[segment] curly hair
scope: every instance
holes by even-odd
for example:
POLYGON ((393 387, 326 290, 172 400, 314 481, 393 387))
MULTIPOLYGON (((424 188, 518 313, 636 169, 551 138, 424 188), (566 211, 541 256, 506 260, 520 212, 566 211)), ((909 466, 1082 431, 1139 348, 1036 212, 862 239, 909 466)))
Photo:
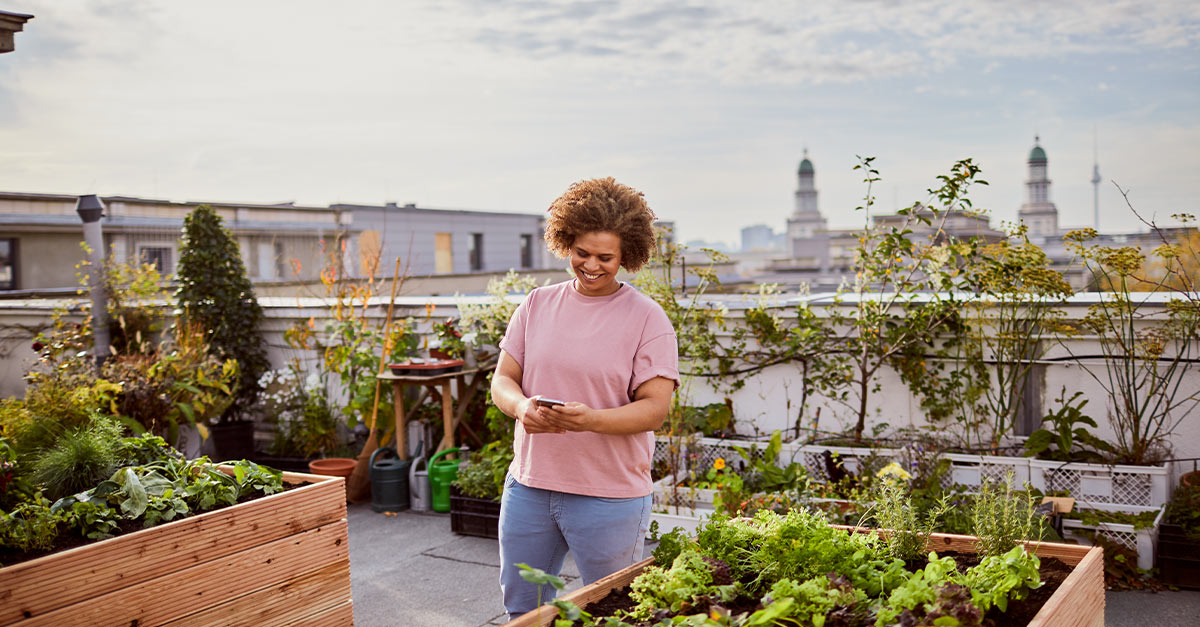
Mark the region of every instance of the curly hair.
POLYGON ((549 250, 562 259, 569 255, 578 235, 601 231, 612 232, 619 237, 621 245, 621 266, 631 272, 637 272, 649 259, 656 246, 656 234, 653 226, 656 216, 646 203, 643 194, 608 177, 574 182, 567 191, 549 206, 545 234, 549 250))

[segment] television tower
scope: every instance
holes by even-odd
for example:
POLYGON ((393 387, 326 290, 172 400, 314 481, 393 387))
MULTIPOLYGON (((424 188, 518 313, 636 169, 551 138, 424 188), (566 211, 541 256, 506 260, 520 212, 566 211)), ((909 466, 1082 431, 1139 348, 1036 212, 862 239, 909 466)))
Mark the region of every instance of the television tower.
POLYGON ((1094 127, 1094 158, 1093 175, 1091 179, 1094 190, 1094 227, 1097 232, 1099 231, 1100 223, 1098 198, 1099 194, 1099 185, 1101 181, 1098 164, 1098 143, 1096 137, 1096 132, 1094 127))

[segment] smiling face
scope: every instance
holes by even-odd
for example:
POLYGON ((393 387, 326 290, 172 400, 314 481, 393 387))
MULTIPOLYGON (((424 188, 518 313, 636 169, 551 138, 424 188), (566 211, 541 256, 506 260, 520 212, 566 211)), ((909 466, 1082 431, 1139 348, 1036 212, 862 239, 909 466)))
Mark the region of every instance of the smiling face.
POLYGON ((614 233, 603 230, 581 234, 575 238, 569 257, 569 263, 577 279, 576 286, 579 292, 587 296, 603 296, 615 292, 620 286, 616 278, 617 273, 621 265, 621 239, 614 233))

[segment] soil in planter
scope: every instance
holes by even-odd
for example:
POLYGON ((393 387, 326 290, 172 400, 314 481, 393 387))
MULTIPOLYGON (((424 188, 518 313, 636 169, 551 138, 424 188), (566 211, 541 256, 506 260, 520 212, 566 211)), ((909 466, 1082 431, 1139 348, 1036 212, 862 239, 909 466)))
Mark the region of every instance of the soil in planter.
MULTIPOLYGON (((105 540, 94 540, 81 536, 73 529, 63 529, 55 539, 53 547, 49 550, 21 551, 10 548, 0 547, 0 567, 6 567, 54 553, 105 540)), ((108 539, 146 529, 142 520, 123 520, 118 521, 118 529, 108 539)), ((199 514, 222 509, 230 506, 224 505, 200 512, 190 512, 173 520, 182 520, 199 514)), ((304 483, 291 483, 284 481, 282 485, 284 492, 310 484, 304 483)), ((238 504, 266 496, 261 494, 250 494, 239 499, 238 504)))
MULTIPOLYGON (((1054 557, 1041 557, 1039 573, 1043 585, 1039 589, 1029 591, 1023 600, 1010 600, 1006 613, 994 607, 985 615, 983 624, 998 627, 1024 627, 1032 620, 1072 571, 1073 567, 1054 557)), ((637 605, 630 596, 630 586, 612 590, 607 596, 588 605, 583 609, 597 619, 610 616, 619 610, 629 610, 637 605)), ((746 612, 752 612, 762 608, 756 599, 741 599, 722 607, 734 615, 746 612)), ((977 554, 969 553, 944 552, 938 555, 952 557, 961 571, 978 564, 980 560, 977 554)), ((693 614, 710 611, 712 607, 693 607, 686 614, 693 614)), ((665 613, 646 625, 652 625, 675 614, 665 613)), ((924 561, 907 565, 911 571, 925 566, 924 561)))

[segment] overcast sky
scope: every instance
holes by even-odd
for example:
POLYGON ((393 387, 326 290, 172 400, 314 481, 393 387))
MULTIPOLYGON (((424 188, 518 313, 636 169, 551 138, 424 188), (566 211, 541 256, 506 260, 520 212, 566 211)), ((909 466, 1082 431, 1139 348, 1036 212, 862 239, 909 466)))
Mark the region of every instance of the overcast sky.
POLYGON ((16 52, 0 55, 0 191, 119 194, 169 199, 311 204, 413 202, 423 207, 540 212, 575 179, 612 175, 642 191, 661 218, 676 220, 680 237, 738 242, 740 227, 763 222, 781 231, 793 205, 797 166, 806 147, 815 165, 820 208, 834 227, 860 226, 861 175, 852 171, 856 155, 873 155, 883 178, 875 192, 886 211, 924 199, 926 190, 958 158, 973 157, 990 183, 973 197, 997 222, 1013 219, 1023 198, 1027 156, 1038 133, 1049 159, 1052 194, 1064 225, 1091 225, 1093 138, 1098 137, 1103 231, 1135 227, 1111 181, 1126 187, 1136 208, 1163 220, 1179 210, 1200 213, 1200 2, 1190 0, 1143 2, 847 2, 471 1, 273 1, 6 0, 0 8, 36 15, 16 37, 16 52))

